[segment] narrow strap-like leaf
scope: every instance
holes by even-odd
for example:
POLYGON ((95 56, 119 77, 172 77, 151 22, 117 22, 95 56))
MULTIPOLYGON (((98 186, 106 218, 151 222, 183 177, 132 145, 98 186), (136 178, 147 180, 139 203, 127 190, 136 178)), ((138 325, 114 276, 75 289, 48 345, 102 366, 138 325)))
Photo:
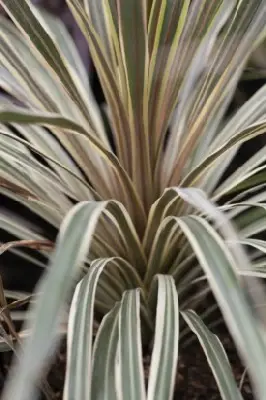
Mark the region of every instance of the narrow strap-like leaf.
POLYGON ((90 392, 91 385, 92 365, 92 352, 93 330, 95 299, 98 282, 102 272, 111 259, 104 259, 102 260, 97 260, 92 264, 88 273, 76 287, 70 310, 68 326, 67 366, 65 383, 64 388, 64 400, 70 400, 72 399, 81 400, 85 399, 90 392))
POLYGON ((28 0, 22 0, 18 3, 14 0, 2 0, 3 6, 14 20, 18 26, 22 31, 27 39, 31 41, 35 49, 42 56, 49 66, 63 83, 66 89, 72 98, 79 106, 85 117, 89 115, 88 108, 86 101, 84 89, 80 83, 79 89, 78 90, 73 73, 66 64, 56 45, 49 34, 49 33, 43 26, 34 12, 34 8, 28 0))
POLYGON ((177 367, 178 347, 179 325, 179 312, 177 291, 172 277, 164 275, 156 275, 150 301, 152 307, 156 302, 155 334, 149 374, 147 400, 153 400, 172 399, 174 391, 177 367))
POLYGON ((141 324, 140 317, 140 295, 139 290, 126 291, 122 298, 120 311, 119 312, 119 330, 118 355, 118 367, 116 373, 120 376, 116 378, 121 391, 121 398, 132 400, 138 399, 145 400, 144 373, 142 358, 141 324))
POLYGON ((118 330, 118 312, 120 305, 118 302, 117 304, 103 319, 97 333, 93 348, 93 366, 91 388, 91 400, 102 400, 105 394, 108 394, 108 400, 117 400, 117 388, 115 376, 116 358, 117 352, 119 331, 118 330))
POLYGON ((190 310, 181 313, 183 317, 191 329, 197 336, 207 357, 207 359, 217 383, 223 400, 244 400, 237 387, 235 379, 232 373, 231 367, 223 347, 217 336, 211 333, 197 314, 190 310))
POLYGON ((86 202, 77 204, 67 216, 62 224, 55 252, 52 258, 50 267, 47 273, 43 278, 36 290, 40 294, 37 301, 33 306, 33 313, 32 318, 27 324, 27 328, 31 330, 31 336, 26 340, 23 352, 20 356, 19 360, 11 373, 11 377, 4 391, 3 399, 15 398, 19 400, 28 400, 33 395, 34 389, 36 383, 43 364, 51 355, 57 341, 57 330, 60 324, 62 310, 69 295, 80 265, 85 259, 97 221, 107 203, 91 203, 86 202))
POLYGON ((259 395, 264 398, 266 391, 266 384, 263 377, 266 366, 266 348, 264 336, 262 334, 260 322, 255 319, 251 306, 232 266, 233 260, 227 248, 213 228, 205 221, 202 218, 189 216, 178 220, 181 228, 187 237, 200 263, 206 274, 212 290, 216 297, 228 327, 239 346, 246 363, 250 368, 250 373, 259 395), (247 350, 252 348, 252 351, 247 350))
POLYGON ((119 178, 119 183, 125 188, 120 192, 124 193, 126 190, 126 196, 127 200, 130 203, 134 202, 134 207, 129 205, 129 210, 133 212, 138 220, 136 225, 140 231, 142 230, 146 219, 142 205, 130 179, 121 165, 117 157, 103 146, 102 143, 89 132, 84 129, 81 125, 69 119, 63 117, 59 114, 56 114, 31 112, 18 107, 13 107, 12 110, 5 109, 0 109, 0 121, 4 123, 9 122, 13 122, 23 124, 33 124, 50 126, 72 131, 72 134, 79 134, 84 135, 84 140, 88 140, 88 144, 89 142, 109 164, 117 170, 117 174, 119 178))

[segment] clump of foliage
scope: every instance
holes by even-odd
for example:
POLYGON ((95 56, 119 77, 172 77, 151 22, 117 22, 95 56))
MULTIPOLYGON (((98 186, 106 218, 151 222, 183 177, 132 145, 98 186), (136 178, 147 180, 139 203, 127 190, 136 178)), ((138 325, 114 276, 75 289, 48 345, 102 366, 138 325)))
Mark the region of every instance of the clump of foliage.
MULTIPOLYGON (((69 36, 60 22, 35 8, 28 0, 0 0, 15 24, 1 18, 0 31, 0 84, 7 94, 1 97, 0 120, 0 192, 25 206, 60 231, 49 266, 36 290, 37 300, 33 302, 31 318, 25 322, 25 331, 29 333, 4 394, 4 399, 30 400, 44 363, 48 360, 58 339, 58 333, 68 300, 72 298, 68 319, 68 355, 64 399, 156 399, 169 399, 173 396, 178 359, 178 348, 192 332, 196 334, 205 352, 223 399, 242 399, 219 339, 211 333, 207 325, 216 323, 218 306, 248 369, 259 399, 264 399, 266 391, 266 351, 262 316, 258 303, 263 297, 262 289, 255 278, 265 277, 265 241, 257 237, 265 228, 265 171, 266 147, 263 148, 223 181, 221 177, 242 143, 266 131, 266 86, 260 90, 227 121, 225 114, 248 57, 265 36, 266 5, 264 0, 199 0, 67 0, 68 5, 86 38, 106 99, 106 107, 100 111, 95 101, 85 69, 69 36), (144 345, 151 348, 151 362, 146 393, 142 355, 144 345), (94 339, 93 322, 100 323, 94 339), (207 302, 210 292, 217 302, 207 302), (249 259, 242 246, 249 248, 249 259)), ((45 236, 27 224, 22 225, 15 215, 0 213, 1 226, 22 241, 5 245, 10 251, 27 242, 48 257, 50 250, 45 236)))

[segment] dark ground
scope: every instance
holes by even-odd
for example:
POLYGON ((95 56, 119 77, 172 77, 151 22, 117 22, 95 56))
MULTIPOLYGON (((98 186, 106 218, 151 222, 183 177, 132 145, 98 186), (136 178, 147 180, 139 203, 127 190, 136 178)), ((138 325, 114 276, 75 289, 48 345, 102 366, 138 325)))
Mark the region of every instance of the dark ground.
MULTIPOLYGON (((220 400, 221 398, 214 378, 208 365, 205 355, 197 341, 194 341, 185 351, 181 349, 178 366, 178 370, 174 400, 220 400)), ((66 361, 66 349, 65 342, 63 342, 47 378, 48 384, 50 385, 52 396, 48 397, 43 395, 40 400, 62 400, 65 367, 66 361)), ((237 355, 232 341, 226 332, 219 336, 224 346, 238 384, 240 383, 244 369, 237 355)), ((3 353, 0 357, 0 391, 2 390, 7 372, 9 368, 11 353, 3 353)), ((243 400, 251 400, 254 398, 252 394, 250 384, 246 375, 242 389, 243 400)), ((150 356, 145 356, 144 361, 146 375, 148 376, 150 356)))

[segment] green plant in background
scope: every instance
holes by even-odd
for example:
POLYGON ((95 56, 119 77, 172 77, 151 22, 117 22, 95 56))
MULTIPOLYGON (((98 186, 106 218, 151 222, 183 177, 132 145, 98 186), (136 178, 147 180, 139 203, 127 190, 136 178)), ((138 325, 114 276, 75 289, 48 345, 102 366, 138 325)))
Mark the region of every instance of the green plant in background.
MULTIPOLYGON (((68 320, 68 352, 64 399, 171 399, 174 391, 179 346, 184 346, 193 331, 205 351, 223 399, 242 399, 219 339, 211 333, 208 327, 218 322, 217 305, 207 297, 212 292, 248 369, 259 399, 264 399, 266 391, 266 352, 263 313, 257 313, 257 301, 261 301, 261 286, 253 279, 265 276, 265 241, 256 237, 265 227, 265 146, 221 183, 221 177, 242 143, 266 131, 266 87, 262 88, 227 122, 224 116, 248 57, 265 37, 266 4, 264 0, 243 1, 137 0, 67 0, 68 4, 85 36, 106 98, 105 123, 93 97, 87 76, 73 43, 60 22, 39 11, 27 0, 0 0, 15 23, 0 19, 1 86, 10 96, 1 97, 0 174, 1 192, 24 205, 60 230, 50 264, 36 290, 39 298, 32 305, 32 317, 25 323, 30 332, 4 394, 3 399, 30 400, 42 368, 54 349, 67 302, 74 290, 68 320), (151 349, 151 361, 146 394, 142 357, 144 346, 151 349), (111 128, 116 148, 113 153, 107 133, 106 122, 111 128), (242 245, 248 246, 250 257, 246 257, 242 245), (46 161, 48 166, 36 158, 36 154, 46 161), (95 338, 94 321, 99 325, 95 338), (237 236, 230 221, 238 228, 237 236)), ((1 213, 1 228, 34 246, 47 245, 46 238, 10 215, 1 213)), ((45 247, 39 251, 48 256, 50 250, 45 247)), ((11 251, 19 242, 6 245, 11 251)), ((20 298, 20 293, 8 294, 20 298)))

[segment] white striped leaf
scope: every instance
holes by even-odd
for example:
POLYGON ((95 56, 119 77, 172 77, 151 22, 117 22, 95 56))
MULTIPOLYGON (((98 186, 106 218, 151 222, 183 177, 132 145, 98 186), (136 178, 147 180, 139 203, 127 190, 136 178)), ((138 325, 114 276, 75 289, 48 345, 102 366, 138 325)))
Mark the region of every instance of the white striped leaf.
POLYGON ((154 286, 151 292, 151 303, 156 303, 155 329, 155 333, 149 374, 147 400, 152 400, 171 399, 173 396, 176 379, 178 351, 179 327, 179 316, 178 297, 174 281, 171 276, 157 275, 154 279, 154 286))
POLYGON ((100 260, 95 260, 92 264, 88 273, 76 287, 71 306, 69 315, 68 330, 67 363, 66 378, 64 388, 64 400, 74 399, 79 400, 85 399, 91 391, 92 361, 93 324, 94 318, 95 299, 98 281, 104 269, 112 259, 104 259, 100 260))
POLYGON ((243 400, 243 399, 237 387, 227 356, 221 343, 217 336, 211 333, 197 314, 194 311, 190 310, 182 312, 182 315, 190 328, 197 336, 206 355, 207 359, 217 383, 223 400, 243 400))
POLYGON ((118 312, 120 304, 118 302, 115 307, 104 317, 98 330, 93 347, 93 357, 92 362, 93 364, 91 388, 91 399, 100 400, 117 400, 117 390, 115 378, 115 370, 118 341, 119 332, 118 329, 118 312))
POLYGON ((245 359, 246 364, 250 369, 250 373, 258 391, 258 395, 263 397, 266 392, 266 383, 263 378, 266 365, 266 348, 265 339, 262 333, 260 324, 256 319, 253 313, 251 306, 235 272, 234 261, 228 249, 225 244, 211 226, 202 218, 189 216, 178 219, 178 223, 188 239, 207 277, 212 290, 217 300, 229 330, 230 330, 236 343, 245 359))
POLYGON ((50 268, 38 286, 36 291, 41 293, 36 304, 33 304, 32 317, 26 324, 27 329, 31 329, 31 336, 25 341, 25 345, 19 361, 15 366, 9 382, 4 392, 3 399, 17 398, 21 400, 28 399, 33 395, 34 387, 38 378, 43 363, 52 355, 52 351, 57 341, 57 330, 60 324, 62 310, 73 286, 74 279, 77 275, 79 266, 85 259, 97 221, 106 204, 106 203, 83 202, 74 207, 65 219, 61 227, 55 252, 52 258, 50 268))
POLYGON ((117 360, 118 366, 116 370, 118 386, 118 392, 121 392, 121 399, 135 400, 136 399, 145 400, 144 373, 142 357, 141 323, 140 318, 140 295, 139 290, 126 291, 122 298, 119 313, 119 335, 117 360))

